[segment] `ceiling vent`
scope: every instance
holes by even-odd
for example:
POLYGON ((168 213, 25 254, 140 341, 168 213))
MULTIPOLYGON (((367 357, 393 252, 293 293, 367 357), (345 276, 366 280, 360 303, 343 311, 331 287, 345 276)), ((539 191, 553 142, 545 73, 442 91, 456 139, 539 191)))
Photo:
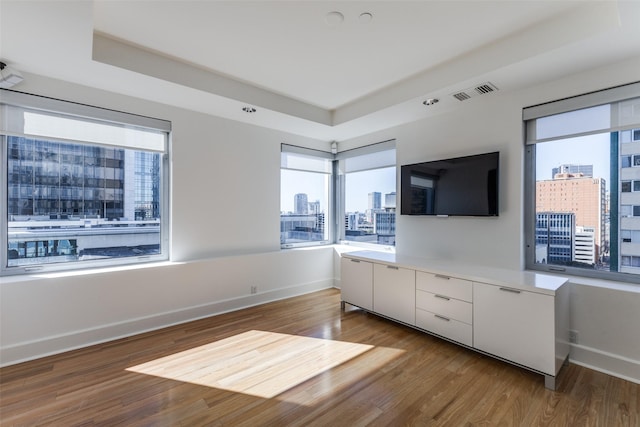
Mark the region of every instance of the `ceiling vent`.
POLYGON ((459 92, 452 94, 454 98, 460 101, 464 101, 477 96, 486 94, 497 91, 498 89, 496 86, 489 82, 486 82, 475 87, 469 88, 459 92))

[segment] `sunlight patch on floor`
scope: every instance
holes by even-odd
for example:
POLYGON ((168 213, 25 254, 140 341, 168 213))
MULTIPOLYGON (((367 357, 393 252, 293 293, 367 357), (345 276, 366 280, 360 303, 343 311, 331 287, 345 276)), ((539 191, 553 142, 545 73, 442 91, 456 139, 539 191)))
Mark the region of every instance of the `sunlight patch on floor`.
POLYGON ((156 376, 266 398, 272 398, 301 383, 319 374, 371 350, 375 346, 362 344, 307 337, 278 333, 253 330, 244 333, 128 368, 127 371, 156 376))

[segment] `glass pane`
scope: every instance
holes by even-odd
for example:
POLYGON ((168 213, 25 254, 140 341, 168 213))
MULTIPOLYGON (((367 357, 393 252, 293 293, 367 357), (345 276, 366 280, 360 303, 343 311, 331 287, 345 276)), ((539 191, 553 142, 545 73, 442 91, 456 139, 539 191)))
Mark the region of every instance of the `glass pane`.
POLYGON ((345 221, 344 238, 348 241, 362 242, 395 246, 396 202, 396 167, 385 168, 355 172, 345 174, 345 221))
MULTIPOLYGON (((611 168, 610 162, 611 138, 608 133, 558 140, 536 144, 536 210, 536 263, 576 267, 588 269, 610 270, 610 210, 608 205, 609 199, 611 168)), ((631 196, 631 176, 617 184, 620 194, 631 196)))
POLYGON ((281 244, 286 245, 325 241, 329 240, 328 228, 328 206, 330 175, 316 172, 281 169, 281 199, 280 228, 281 244))
POLYGON ((640 256, 640 196, 640 148, 628 138, 637 130, 614 132, 545 142, 536 144, 536 230, 536 263, 542 263, 632 274, 640 274, 640 264, 637 260, 640 256), (610 155, 619 152, 619 157, 610 155))
POLYGON ((20 137, 7 137, 7 145, 17 150, 8 160, 8 231, 8 267, 38 264, 65 263, 160 254, 160 236, 162 173, 162 153, 98 147, 81 144, 70 144, 20 137))

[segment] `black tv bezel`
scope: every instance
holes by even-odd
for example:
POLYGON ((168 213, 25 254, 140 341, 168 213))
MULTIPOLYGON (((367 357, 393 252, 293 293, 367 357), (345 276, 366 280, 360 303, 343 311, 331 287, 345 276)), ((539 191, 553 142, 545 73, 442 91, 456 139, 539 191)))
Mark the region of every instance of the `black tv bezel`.
POLYGON ((400 200, 400 214, 410 216, 437 217, 469 217, 476 218, 499 217, 500 211, 500 151, 494 151, 490 152, 462 156, 453 157, 401 165, 400 200), (420 213, 411 212, 411 196, 407 201, 407 196, 409 193, 410 184, 405 181, 410 178, 405 171, 420 165, 427 165, 450 161, 459 161, 469 159, 489 157, 494 155, 496 159, 496 167, 494 192, 495 198, 494 209, 489 209, 487 214, 469 213, 435 213, 418 212, 420 213))

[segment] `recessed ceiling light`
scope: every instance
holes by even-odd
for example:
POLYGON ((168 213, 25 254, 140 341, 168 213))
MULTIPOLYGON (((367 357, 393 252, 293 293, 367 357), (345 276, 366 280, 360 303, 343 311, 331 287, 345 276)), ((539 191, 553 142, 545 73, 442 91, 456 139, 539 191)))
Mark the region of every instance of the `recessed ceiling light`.
POLYGON ((367 12, 364 12, 359 15, 359 22, 362 23, 368 23, 372 21, 373 16, 371 13, 367 12))
POLYGON ((330 26, 336 26, 341 24, 344 20, 344 16, 341 12, 335 11, 331 11, 326 14, 325 18, 325 22, 330 26))
POLYGON ((424 101, 423 102, 424 105, 429 106, 433 105, 439 102, 439 99, 437 98, 430 98, 424 101))
POLYGON ((253 107, 246 106, 242 108, 243 111, 250 114, 253 113, 255 113, 257 110, 253 107))

